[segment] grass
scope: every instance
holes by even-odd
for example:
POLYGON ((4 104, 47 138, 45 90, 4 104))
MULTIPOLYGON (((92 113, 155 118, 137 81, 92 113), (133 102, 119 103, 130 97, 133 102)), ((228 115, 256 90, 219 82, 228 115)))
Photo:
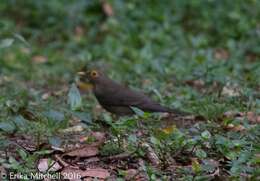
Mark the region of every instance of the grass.
MULTIPOLYGON (((138 143, 148 142, 159 156, 165 168, 155 169, 147 162, 145 171, 151 180, 169 176, 166 168, 173 163, 168 163, 171 156, 182 166, 174 177, 191 180, 204 178, 210 171, 206 170, 209 158, 220 162, 220 171, 231 178, 238 179, 244 176, 256 179, 259 156, 259 124, 252 127, 246 116, 241 120, 234 117, 226 118, 222 116, 227 111, 259 113, 260 60, 259 13, 260 3, 255 0, 237 0, 235 4, 225 0, 194 1, 182 0, 144 3, 140 1, 109 1, 114 13, 109 17, 99 1, 30 1, 5 1, 0 4, 0 128, 1 147, 7 150, 11 135, 32 135, 33 142, 39 142, 37 146, 55 137, 62 137, 58 130, 75 125, 71 120, 75 117, 88 123, 83 133, 96 130, 109 132, 109 141, 117 140, 110 150, 119 149, 117 145, 126 144, 125 150, 136 150, 137 157, 144 158, 144 152, 138 143), (96 108, 98 104, 93 95, 89 93, 81 94, 81 103, 77 104, 80 96, 67 98, 72 84, 76 79, 76 74, 83 66, 96 67, 104 71, 112 78, 130 86, 144 91, 154 99, 166 105, 201 115, 208 120, 183 128, 172 128, 166 133, 160 129, 160 116, 150 114, 132 118, 124 118, 118 122, 112 122, 115 118, 96 108), (247 131, 224 130, 227 124, 242 125, 247 131), (142 129, 146 133, 141 138, 135 135, 142 129), (71 107, 70 101, 75 98, 76 104, 71 107), (192 169, 186 169, 186 165, 192 165, 192 169), (190 157, 198 159, 192 162, 190 157), (104 123, 110 126, 104 128, 104 123), (142 128, 136 128, 138 123, 142 128)), ((17 154, 9 154, 9 161, 17 154)))

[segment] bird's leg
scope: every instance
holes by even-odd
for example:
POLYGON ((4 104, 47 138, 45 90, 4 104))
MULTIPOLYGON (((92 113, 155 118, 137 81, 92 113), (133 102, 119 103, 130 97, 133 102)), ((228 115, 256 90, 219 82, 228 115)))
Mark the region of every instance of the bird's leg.
POLYGON ((111 114, 111 115, 113 122, 114 122, 118 121, 120 117, 115 114, 111 114))

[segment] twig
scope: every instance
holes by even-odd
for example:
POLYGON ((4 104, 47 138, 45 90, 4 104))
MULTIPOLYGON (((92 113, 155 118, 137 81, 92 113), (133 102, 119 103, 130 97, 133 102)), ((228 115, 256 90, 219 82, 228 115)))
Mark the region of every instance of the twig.
POLYGON ((112 160, 117 160, 121 159, 121 160, 129 157, 134 153, 121 153, 121 154, 110 156, 102 158, 101 160, 105 161, 112 160))
POLYGON ((151 163, 155 166, 161 165, 160 164, 161 162, 158 156, 153 149, 148 143, 144 143, 141 145, 146 151, 146 153, 147 157, 151 163))
POLYGON ((62 160, 58 155, 54 155, 54 157, 57 161, 57 162, 63 166, 64 167, 68 167, 69 165, 69 164, 62 160))

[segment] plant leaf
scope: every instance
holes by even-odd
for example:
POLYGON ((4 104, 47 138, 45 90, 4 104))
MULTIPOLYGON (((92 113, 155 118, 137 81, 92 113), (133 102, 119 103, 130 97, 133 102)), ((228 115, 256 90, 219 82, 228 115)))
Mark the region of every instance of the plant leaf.
POLYGON ((71 110, 76 111, 74 110, 78 110, 81 107, 82 103, 82 101, 80 93, 78 89, 74 83, 71 86, 70 91, 69 89, 68 99, 68 103, 70 106, 71 110))
POLYGON ((11 38, 7 38, 0 41, 0 50, 2 48, 6 48, 12 45, 14 41, 15 40, 11 38))
POLYGON ((58 137, 50 137, 49 139, 49 143, 53 146, 60 147, 62 142, 62 140, 58 137))
POLYGON ((136 114, 141 117, 145 116, 144 115, 144 111, 143 111, 140 109, 136 107, 130 106, 130 107, 135 113, 136 114))
POLYGON ((45 113, 45 115, 46 117, 52 120, 59 121, 59 122, 64 120, 65 118, 64 114, 61 112, 55 110, 51 110, 45 113))
POLYGON ((24 128, 28 126, 28 122, 25 118, 24 120, 24 116, 23 118, 20 114, 18 117, 17 115, 14 119, 14 121, 13 121, 18 128, 24 128))
POLYGON ((26 41, 24 37, 21 35, 16 33, 15 32, 14 37, 26 45, 26 46, 31 47, 31 45, 27 42, 29 41, 26 41))
POLYGON ((73 115, 78 118, 83 122, 88 124, 92 123, 92 119, 90 114, 85 112, 73 112, 73 115))
POLYGON ((1 122, 0 125, 0 129, 6 132, 13 132, 15 129, 15 127, 13 123, 9 122, 1 122))

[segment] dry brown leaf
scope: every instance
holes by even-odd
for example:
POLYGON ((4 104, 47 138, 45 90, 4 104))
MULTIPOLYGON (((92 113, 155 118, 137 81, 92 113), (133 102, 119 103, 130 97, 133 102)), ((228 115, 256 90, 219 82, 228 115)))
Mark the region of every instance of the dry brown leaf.
POLYGON ((40 172, 46 172, 47 170, 49 171, 53 171, 53 172, 57 171, 62 168, 60 164, 59 163, 52 160, 46 159, 48 158, 42 158, 44 159, 40 159, 38 163, 38 166, 37 167, 40 172))
POLYGON ((32 57, 32 61, 35 63, 43 63, 47 62, 47 58, 45 56, 39 55, 34 56, 32 57))
POLYGON ((225 117, 231 118, 234 117, 237 113, 233 111, 228 111, 223 114, 225 117))
POLYGON ((46 92, 48 93, 45 93, 41 96, 42 100, 46 100, 51 96, 50 92, 46 92))
POLYGON ((48 170, 49 166, 48 159, 46 158, 44 159, 40 159, 38 163, 38 166, 37 167, 40 172, 46 172, 48 170))
POLYGON ((100 158, 98 157, 91 157, 87 159, 84 159, 84 164, 92 163, 95 162, 99 162, 100 160, 100 158))
POLYGON ((80 26, 76 26, 75 31, 76 36, 80 37, 83 36, 84 32, 83 28, 80 26))
POLYGON ((249 62, 253 62, 257 61, 260 56, 260 54, 254 53, 256 52, 252 52, 248 51, 250 52, 246 52, 246 60, 249 62))
POLYGON ((80 136, 79 138, 79 142, 82 143, 83 143, 89 140, 89 136, 80 136))
POLYGON ((258 115, 255 113, 251 111, 249 112, 243 113, 245 112, 238 112, 228 111, 224 113, 224 116, 230 118, 236 118, 242 120, 246 118, 247 118, 249 122, 254 123, 260 123, 260 115, 258 115))
POLYGON ((83 136, 79 138, 79 142, 83 143, 84 142, 88 141, 89 139, 94 137, 95 138, 95 142, 94 142, 90 145, 94 146, 98 146, 104 143, 105 141, 105 133, 99 132, 90 132, 92 133, 88 136, 83 136))
POLYGON ((65 155, 75 157, 87 157, 96 156, 99 152, 98 148, 94 146, 88 146, 90 145, 83 147, 69 152, 64 154, 65 155))
POLYGON ((103 11, 105 14, 105 15, 109 17, 114 15, 114 12, 112 7, 111 4, 110 4, 105 0, 103 0, 102 3, 102 7, 103 11))
POLYGON ((96 145, 99 145, 104 143, 105 141, 105 133, 101 132, 92 132, 91 135, 92 136, 97 140, 96 145))
POLYGON ((110 175, 109 171, 105 169, 101 168, 94 168, 92 169, 88 169, 84 171, 83 170, 82 176, 85 177, 94 177, 104 179, 108 178, 110 175))
POLYGON ((256 123, 260 123, 260 115, 255 114, 257 113, 251 112, 247 112, 246 116, 249 122, 256 123))
POLYGON ((82 132, 84 129, 82 125, 75 125, 77 126, 73 126, 66 129, 61 130, 61 132, 66 133, 73 133, 71 132, 75 133, 78 132, 82 132))
POLYGON ((143 147, 145 148, 147 157, 149 161, 154 165, 152 166, 158 166, 160 164, 160 160, 159 158, 151 146, 147 143, 143 143, 142 146, 143 147))
POLYGON ((68 92, 69 88, 67 85, 63 85, 65 86, 60 86, 60 90, 52 92, 53 95, 56 96, 62 96, 66 93, 68 92))
POLYGON ((68 167, 69 165, 69 164, 62 160, 62 158, 57 154, 55 154, 54 157, 59 164, 63 166, 61 167, 68 167))
POLYGON ((234 131, 244 131, 245 129, 245 127, 241 125, 228 124, 226 127, 226 129, 234 131))
POLYGON ((227 96, 239 96, 240 94, 240 90, 239 86, 235 84, 233 85, 229 83, 227 83, 223 88, 221 94, 227 96))
POLYGON ((220 48, 218 49, 216 49, 214 53, 214 57, 219 60, 222 60, 220 59, 225 60, 229 58, 229 53, 226 49, 220 48))
POLYGON ((126 171, 126 174, 125 179, 128 180, 134 180, 137 175, 139 171, 135 169, 130 169, 126 171))
POLYGON ((140 170, 134 169, 130 169, 126 171, 126 174, 124 179, 127 180, 134 180, 141 181, 146 180, 145 177, 146 176, 139 171, 140 170))
POLYGON ((185 81, 186 84, 192 87, 194 87, 198 89, 202 89, 205 85, 205 82, 203 80, 199 79, 197 80, 189 80, 185 81))

